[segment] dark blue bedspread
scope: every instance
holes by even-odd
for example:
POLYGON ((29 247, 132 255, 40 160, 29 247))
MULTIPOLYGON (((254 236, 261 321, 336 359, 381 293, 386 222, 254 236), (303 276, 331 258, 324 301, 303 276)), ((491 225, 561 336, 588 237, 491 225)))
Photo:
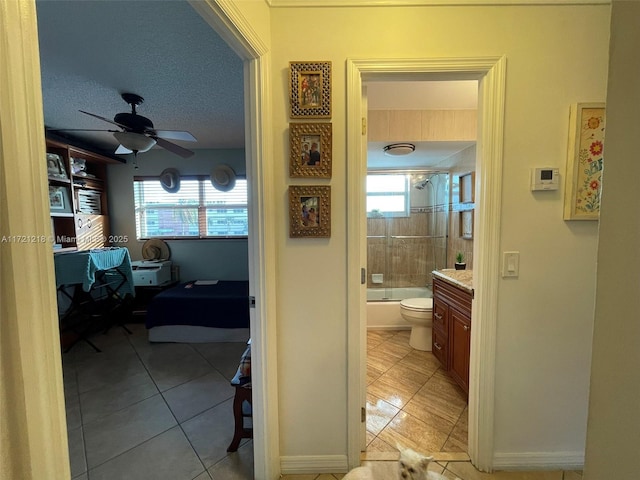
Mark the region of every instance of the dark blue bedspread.
POLYGON ((224 328, 249 328, 249 288, 248 281, 220 281, 214 285, 197 285, 193 282, 183 283, 158 294, 152 300, 147 310, 146 323, 147 328, 169 325, 185 325, 224 328))

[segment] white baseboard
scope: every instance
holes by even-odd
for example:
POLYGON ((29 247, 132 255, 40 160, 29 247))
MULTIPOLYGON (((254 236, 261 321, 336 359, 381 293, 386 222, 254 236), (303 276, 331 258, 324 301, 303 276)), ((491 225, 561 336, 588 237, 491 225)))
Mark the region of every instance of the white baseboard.
POLYGON ((367 326, 367 330, 370 331, 392 331, 407 330, 411 330, 411 325, 378 325, 374 326, 367 326))
POLYGON ((493 470, 552 470, 556 469, 569 470, 582 470, 584 463, 584 452, 535 452, 513 453, 495 453, 493 460, 493 470))
POLYGON ((344 473, 348 471, 348 461, 346 455, 322 455, 318 456, 280 456, 281 474, 302 474, 325 473, 344 473))

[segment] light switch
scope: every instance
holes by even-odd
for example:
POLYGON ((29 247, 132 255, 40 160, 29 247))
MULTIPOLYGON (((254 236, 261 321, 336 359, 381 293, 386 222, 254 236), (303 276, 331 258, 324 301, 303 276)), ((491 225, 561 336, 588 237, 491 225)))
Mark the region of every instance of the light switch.
POLYGON ((519 252, 503 252, 502 277, 517 277, 519 274, 519 252))

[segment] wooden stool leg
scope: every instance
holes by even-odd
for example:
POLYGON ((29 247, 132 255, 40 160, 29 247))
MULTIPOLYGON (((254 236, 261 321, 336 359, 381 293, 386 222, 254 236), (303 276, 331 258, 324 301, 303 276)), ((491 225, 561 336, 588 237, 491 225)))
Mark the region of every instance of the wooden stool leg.
POLYGON ((233 403, 234 427, 234 436, 231 443, 227 449, 227 452, 236 452, 242 438, 252 438, 252 431, 244 428, 243 402, 246 400, 251 404, 251 388, 236 387, 236 389, 233 403))

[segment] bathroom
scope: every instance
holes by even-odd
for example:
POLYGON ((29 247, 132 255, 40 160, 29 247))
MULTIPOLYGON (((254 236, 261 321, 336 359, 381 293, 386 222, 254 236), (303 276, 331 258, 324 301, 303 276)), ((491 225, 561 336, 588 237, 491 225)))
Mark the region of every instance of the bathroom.
MULTIPOLYGON (((416 349, 410 335, 413 327, 401 314, 401 301, 414 298, 431 305, 432 271, 453 267, 459 251, 470 270, 473 264, 473 204, 460 189, 473 184, 476 155, 475 119, 477 82, 420 82, 384 83, 368 84, 369 117, 367 194, 367 455, 395 450, 394 446, 399 442, 429 451, 466 452, 466 396, 451 386, 431 352, 431 329, 423 331, 416 349), (428 408, 417 391, 426 392, 425 382, 440 382, 436 389, 447 391, 445 413, 447 428, 430 428, 427 420, 417 412, 428 408), (455 117, 454 121, 443 122, 448 130, 433 141, 415 141, 423 132, 411 132, 411 128, 430 115, 434 118, 455 117), (457 92, 447 104, 433 104, 451 96, 452 91, 457 92), (403 104, 406 92, 410 102, 403 104), (471 225, 462 219, 471 217, 471 225), (417 99, 425 99, 424 106, 417 99)), ((438 136, 437 128, 432 128, 431 134, 438 136)))

